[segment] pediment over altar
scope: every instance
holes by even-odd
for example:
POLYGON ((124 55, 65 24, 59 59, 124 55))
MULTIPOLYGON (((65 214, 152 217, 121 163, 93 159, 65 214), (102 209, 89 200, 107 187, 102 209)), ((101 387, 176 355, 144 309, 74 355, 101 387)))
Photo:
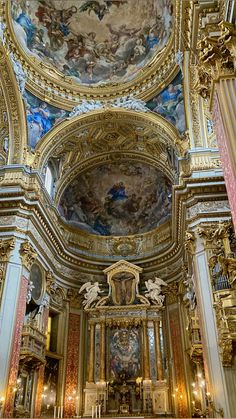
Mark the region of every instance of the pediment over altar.
POLYGON ((140 274, 143 270, 143 269, 129 262, 124 260, 120 260, 103 271, 106 276, 107 274, 107 281, 109 288, 108 296, 103 298, 98 302, 97 307, 106 305, 113 306, 120 306, 145 305, 149 306, 151 304, 146 297, 141 295, 139 289, 140 278, 140 274))
POLYGON ((109 309, 116 308, 120 309, 130 307, 136 308, 145 306, 146 307, 154 306, 157 308, 162 308, 165 297, 162 293, 161 287, 168 285, 160 278, 148 279, 145 283, 146 290, 144 286, 140 287, 140 275, 143 270, 142 268, 124 260, 120 260, 103 271, 106 276, 107 285, 105 290, 105 284, 100 284, 97 282, 92 283, 90 281, 82 285, 80 289, 80 293, 84 292, 84 299, 83 303, 85 311, 109 307, 109 309))

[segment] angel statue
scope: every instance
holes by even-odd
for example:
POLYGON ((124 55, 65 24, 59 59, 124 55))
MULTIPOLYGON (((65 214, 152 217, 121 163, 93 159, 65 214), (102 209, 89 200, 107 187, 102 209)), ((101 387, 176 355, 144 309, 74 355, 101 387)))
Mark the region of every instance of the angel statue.
POLYGON ((31 300, 32 296, 32 292, 35 287, 36 286, 34 286, 32 281, 29 281, 27 288, 26 303, 29 304, 31 300))
POLYGON ((188 308, 189 306, 190 310, 194 310, 196 307, 197 302, 196 299, 195 289, 194 285, 193 274, 192 276, 188 274, 187 274, 185 279, 183 282, 186 287, 186 292, 183 298, 183 301, 185 301, 188 308))
POLYGON ((155 277, 155 279, 154 280, 150 279, 146 281, 145 282, 145 283, 147 290, 145 293, 145 296, 151 300, 153 304, 162 306, 165 298, 165 296, 161 294, 161 286, 167 286, 167 285, 162 279, 155 277))
POLYGON ((82 285, 79 291, 79 293, 82 293, 85 289, 86 291, 84 295, 84 300, 82 304, 84 305, 84 309, 86 309, 90 308, 93 303, 97 300, 101 291, 99 287, 99 283, 98 282, 92 283, 89 281, 82 285))

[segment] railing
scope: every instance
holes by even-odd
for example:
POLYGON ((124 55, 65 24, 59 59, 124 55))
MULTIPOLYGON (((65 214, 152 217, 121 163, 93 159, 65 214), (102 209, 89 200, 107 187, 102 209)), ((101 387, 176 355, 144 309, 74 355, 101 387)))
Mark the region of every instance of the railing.
POLYGON ((21 359, 25 359, 29 358, 33 361, 44 363, 45 361, 45 352, 46 336, 41 332, 30 322, 23 326, 21 346, 20 357, 21 359))

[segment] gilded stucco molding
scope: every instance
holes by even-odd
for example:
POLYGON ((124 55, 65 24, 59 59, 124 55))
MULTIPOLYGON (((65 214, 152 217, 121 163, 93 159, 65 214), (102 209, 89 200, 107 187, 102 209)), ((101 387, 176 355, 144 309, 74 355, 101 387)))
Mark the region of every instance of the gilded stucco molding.
POLYGON ((35 261, 37 257, 37 253, 34 250, 29 241, 26 241, 22 243, 20 247, 20 255, 22 259, 22 263, 26 268, 26 269, 30 271, 32 265, 35 261))
POLYGON ((9 124, 7 112, 7 107, 6 102, 4 96, 3 90, 1 86, 1 79, 0 82, 0 165, 8 164, 7 163, 9 151, 9 124))
POLYGON ((1 43, 0 44, 0 80, 3 94, 5 99, 7 110, 7 115, 9 122, 9 154, 8 161, 9 163, 18 164, 22 163, 23 148, 27 143, 27 132, 26 127, 25 112, 22 99, 13 69, 12 64, 10 60, 9 55, 1 43))
MULTIPOLYGON (((143 136, 147 142, 148 153, 153 154, 153 148, 156 142, 171 146, 176 150, 177 154, 181 154, 181 148, 185 142, 181 143, 181 139, 177 130, 167 121, 159 115, 152 113, 148 113, 132 111, 116 108, 115 110, 108 108, 108 109, 92 111, 88 114, 82 115, 66 120, 57 126, 42 139, 38 143, 35 150, 33 168, 38 168, 42 170, 50 156, 59 156, 69 152, 74 147, 78 147, 78 152, 80 155, 83 150, 79 149, 79 145, 86 141, 89 148, 89 138, 98 136, 105 133, 107 135, 114 132, 119 133, 123 133, 123 143, 125 136, 127 139, 127 133, 125 134, 126 129, 132 140, 131 145, 134 140, 134 135, 136 132, 136 139, 143 136), (89 133, 85 132, 89 129, 89 133)), ((102 152, 102 144, 98 145, 96 150, 95 144, 92 144, 96 153, 102 152)), ((118 151, 120 151, 118 142, 118 151)), ((106 146, 106 139, 104 143, 106 146)))

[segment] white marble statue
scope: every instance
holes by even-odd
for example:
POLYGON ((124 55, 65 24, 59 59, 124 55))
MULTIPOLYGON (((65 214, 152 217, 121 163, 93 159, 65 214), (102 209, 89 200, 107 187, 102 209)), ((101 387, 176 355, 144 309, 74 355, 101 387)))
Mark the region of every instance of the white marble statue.
POLYGON ((175 61, 179 66, 181 70, 182 74, 183 72, 183 61, 184 55, 183 57, 183 52, 179 50, 179 51, 176 52, 175 57, 175 61))
POLYGON ((29 281, 28 284, 26 298, 26 303, 29 304, 31 300, 32 296, 32 292, 35 287, 36 286, 34 286, 32 281, 29 281))
POLYGON ((22 94, 24 93, 26 80, 26 74, 23 68, 21 63, 15 59, 14 55, 11 51, 10 56, 9 54, 13 67, 19 89, 22 94))
POLYGON ((130 96, 125 96, 121 98, 120 97, 114 100, 115 101, 110 101, 109 104, 112 107, 117 108, 115 107, 123 108, 136 111, 149 112, 150 112, 150 110, 146 105, 145 101, 143 101, 140 99, 136 98, 132 95, 128 95, 130 96))
POLYGON ((93 303, 98 299, 99 295, 101 292, 98 282, 92 283, 89 281, 81 286, 79 293, 82 293, 85 289, 84 299, 83 304, 85 309, 86 309, 90 308, 93 303))
POLYGON ((77 106, 76 105, 70 113, 68 117, 69 118, 70 118, 84 114, 94 110, 100 109, 104 108, 103 107, 102 103, 98 100, 93 100, 87 101, 83 99, 82 100, 77 106))
POLYGON ((94 110, 107 108, 124 108, 130 110, 146 112, 150 112, 150 109, 146 105, 145 101, 135 98, 133 95, 129 95, 102 103, 101 101, 97 100, 88 100, 82 99, 80 103, 76 106, 72 110, 67 118, 70 118, 84 114, 94 110))
POLYGON ((165 296, 161 294, 161 286, 167 286, 167 285, 162 279, 155 277, 155 279, 154 280, 150 279, 146 281, 145 282, 145 283, 147 290, 145 293, 146 298, 150 299, 153 304, 162 306, 165 298, 165 296))
POLYGON ((44 310, 44 308, 49 308, 50 302, 50 298, 48 294, 45 294, 39 307, 38 314, 42 314, 44 310))
POLYGON ((186 288, 186 292, 183 298, 183 301, 185 301, 190 309, 190 310, 194 310, 196 306, 196 296, 195 292, 193 278, 193 274, 192 276, 188 274, 187 273, 186 280, 182 282, 185 284, 186 288))
POLYGON ((4 23, 0 21, 0 40, 4 46, 6 45, 6 41, 5 32, 6 27, 4 23))

